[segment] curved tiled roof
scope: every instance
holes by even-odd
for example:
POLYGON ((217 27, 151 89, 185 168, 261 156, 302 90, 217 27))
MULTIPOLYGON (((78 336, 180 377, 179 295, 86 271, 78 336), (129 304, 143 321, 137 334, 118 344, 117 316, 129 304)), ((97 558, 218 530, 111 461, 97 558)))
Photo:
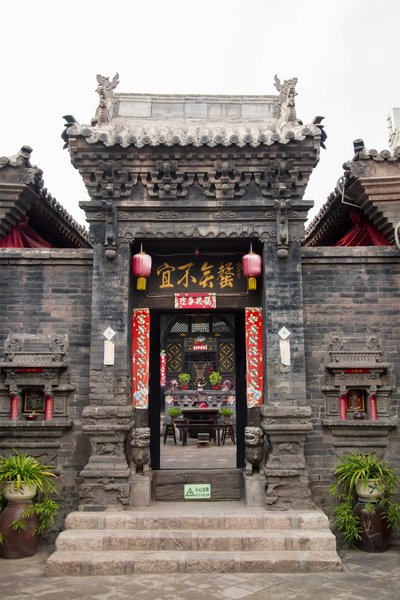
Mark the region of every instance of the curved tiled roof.
POLYGON ((190 146, 194 147, 237 146, 269 146, 276 143, 286 144, 292 140, 301 141, 307 137, 318 138, 322 144, 326 136, 321 123, 323 117, 317 117, 312 124, 305 125, 297 118, 294 103, 294 88, 297 80, 289 80, 281 84, 277 79, 276 87, 280 92, 279 96, 269 95, 252 96, 248 95, 234 96, 200 95, 114 94, 113 90, 119 82, 117 74, 112 81, 98 75, 100 103, 95 116, 90 125, 81 125, 71 116, 65 116, 66 122, 63 138, 67 146, 69 137, 83 136, 89 144, 101 143, 107 146, 119 145, 124 148, 131 146, 139 148, 146 146, 190 146), (289 98, 289 90, 292 90, 293 98, 289 98))
POLYGON ((357 177, 361 177, 365 176, 363 172, 363 163, 370 160, 377 162, 394 162, 400 160, 400 145, 392 150, 385 149, 380 151, 373 149, 366 149, 362 140, 356 140, 354 143, 355 154, 354 158, 343 165, 344 171, 343 175, 340 177, 334 190, 329 196, 317 214, 307 227, 305 233, 305 245, 318 232, 328 217, 333 216, 333 212, 336 211, 341 207, 349 212, 347 206, 342 204, 343 193, 349 181, 357 177))
POLYGON ((286 125, 281 129, 271 128, 264 123, 225 123, 207 124, 190 122, 173 124, 161 121, 148 122, 137 124, 125 124, 116 118, 111 123, 98 126, 81 125, 75 122, 72 126, 67 126, 66 133, 67 137, 83 136, 89 144, 102 143, 106 146, 119 145, 124 148, 131 146, 139 148, 146 146, 171 146, 175 145, 199 147, 204 146, 214 147, 218 145, 242 147, 248 145, 254 147, 262 145, 268 146, 277 143, 285 144, 292 140, 303 140, 307 137, 321 137, 321 128, 315 125, 304 126, 296 124, 292 127, 286 125))
POLYGON ((7 157, 0 157, 0 169, 4 168, 8 166, 18 169, 19 168, 24 169, 22 181, 27 184, 31 183, 35 185, 37 194, 45 207, 56 215, 60 222, 72 229, 78 237, 82 238, 87 244, 91 246, 87 229, 78 223, 68 212, 48 191, 44 186, 43 171, 36 166, 30 164, 30 156, 32 152, 32 148, 28 146, 22 146, 20 150, 17 154, 7 157))

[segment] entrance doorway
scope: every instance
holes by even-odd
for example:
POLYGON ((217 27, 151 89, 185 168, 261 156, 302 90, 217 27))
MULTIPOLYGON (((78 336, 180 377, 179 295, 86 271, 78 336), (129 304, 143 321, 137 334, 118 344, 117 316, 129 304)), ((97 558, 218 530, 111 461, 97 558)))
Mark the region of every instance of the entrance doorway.
POLYGON ((226 470, 244 467, 244 428, 246 424, 244 311, 195 311, 185 312, 181 310, 170 311, 150 310, 150 389, 149 418, 151 430, 151 463, 153 469, 194 470, 217 469, 226 470), (183 380, 182 373, 187 375, 187 388, 183 380), (223 412, 231 412, 230 418, 224 417, 223 412))

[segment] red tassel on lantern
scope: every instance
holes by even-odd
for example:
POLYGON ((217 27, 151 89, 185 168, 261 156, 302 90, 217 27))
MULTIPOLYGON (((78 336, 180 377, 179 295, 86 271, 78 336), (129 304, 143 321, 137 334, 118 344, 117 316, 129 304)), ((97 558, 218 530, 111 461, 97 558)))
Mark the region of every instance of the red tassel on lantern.
POLYGON ((151 256, 145 253, 141 244, 141 252, 133 256, 132 261, 132 267, 133 273, 137 278, 137 289, 143 291, 146 289, 146 285, 147 277, 149 277, 151 272, 152 261, 151 256))
POLYGON ((250 252, 242 257, 242 266, 244 275, 248 278, 248 290, 251 291, 255 290, 257 286, 256 277, 260 277, 261 273, 262 260, 260 256, 252 251, 252 246, 250 243, 250 252))

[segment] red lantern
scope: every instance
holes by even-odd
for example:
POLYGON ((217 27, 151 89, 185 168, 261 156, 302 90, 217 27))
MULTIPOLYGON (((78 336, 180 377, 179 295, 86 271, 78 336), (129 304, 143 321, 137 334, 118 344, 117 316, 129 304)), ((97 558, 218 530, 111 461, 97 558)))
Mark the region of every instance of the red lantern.
POLYGON ((141 245, 141 252, 133 256, 132 263, 132 267, 133 273, 137 278, 137 290, 146 290, 146 278, 150 276, 152 263, 152 259, 150 255, 146 254, 141 245))
POLYGON ((252 249, 252 245, 250 245, 250 252, 242 257, 242 261, 243 273, 248 279, 248 290, 251 291, 256 289, 256 277, 260 277, 261 273, 262 259, 260 255, 253 253, 252 249))

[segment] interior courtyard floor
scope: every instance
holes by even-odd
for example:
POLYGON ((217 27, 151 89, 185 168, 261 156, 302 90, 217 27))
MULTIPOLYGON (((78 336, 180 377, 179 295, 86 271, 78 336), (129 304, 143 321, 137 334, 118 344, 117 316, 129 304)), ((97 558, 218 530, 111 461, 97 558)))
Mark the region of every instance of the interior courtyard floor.
POLYGON ((187 437, 187 445, 183 446, 178 433, 176 446, 172 437, 168 437, 164 446, 162 435, 160 443, 160 468, 163 469, 232 469, 236 468, 236 446, 228 437, 224 444, 218 445, 211 442, 205 445, 198 445, 197 438, 187 437))

